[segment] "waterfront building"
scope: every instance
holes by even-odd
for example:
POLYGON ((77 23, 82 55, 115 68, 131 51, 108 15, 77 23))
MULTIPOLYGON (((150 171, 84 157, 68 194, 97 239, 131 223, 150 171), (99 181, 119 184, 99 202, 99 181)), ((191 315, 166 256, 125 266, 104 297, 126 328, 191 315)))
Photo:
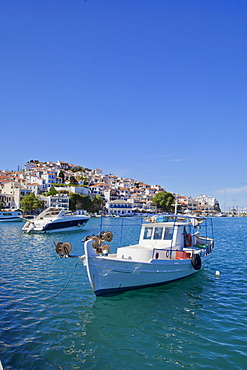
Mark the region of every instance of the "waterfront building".
MULTIPOLYGON (((155 211, 157 207, 152 205, 152 198, 159 192, 166 190, 159 185, 149 185, 142 181, 138 181, 131 178, 124 178, 110 174, 103 174, 102 169, 91 169, 59 161, 56 163, 50 162, 41 162, 37 160, 31 160, 25 164, 23 171, 4 171, 0 170, 0 192, 10 196, 12 200, 9 203, 9 198, 5 204, 10 204, 14 207, 20 207, 20 201, 23 195, 32 192, 36 195, 49 191, 50 187, 54 186, 57 191, 66 191, 83 195, 94 196, 98 194, 108 202, 117 201, 128 201, 135 208, 141 210, 151 209, 155 211), (70 186, 70 176, 75 177, 80 185, 84 184, 84 178, 87 186, 70 186), (62 178, 58 176, 62 169, 63 174, 62 178), (57 185, 63 182, 67 187, 57 185), (7 183, 12 183, 17 184, 12 186, 7 183)), ((218 200, 206 195, 194 198, 185 196, 183 197, 178 195, 177 198, 181 212, 210 211, 220 211, 218 200)))
POLYGON ((73 193, 77 194, 84 195, 88 196, 89 195, 89 191, 88 187, 80 186, 54 186, 54 187, 58 192, 61 191, 67 191, 69 193, 73 193))
POLYGON ((9 194, 6 194, 0 193, 0 209, 8 209, 12 208, 14 203, 13 202, 13 196, 9 194))
POLYGON ((69 196, 66 194, 55 194, 57 195, 43 196, 39 196, 40 200, 44 201, 44 204, 45 208, 52 207, 62 207, 66 209, 69 209, 69 196))
POLYGON ((106 203, 106 208, 109 215, 127 216, 131 216, 133 213, 133 206, 130 202, 122 200, 115 200, 106 203))

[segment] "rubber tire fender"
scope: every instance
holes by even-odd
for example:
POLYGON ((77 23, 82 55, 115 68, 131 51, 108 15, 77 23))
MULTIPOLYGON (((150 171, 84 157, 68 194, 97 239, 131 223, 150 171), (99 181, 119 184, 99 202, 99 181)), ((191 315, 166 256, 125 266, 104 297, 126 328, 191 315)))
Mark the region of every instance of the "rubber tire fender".
POLYGON ((193 254, 192 257, 191 261, 192 265, 195 270, 200 270, 202 265, 202 263, 201 258, 199 254, 193 254))

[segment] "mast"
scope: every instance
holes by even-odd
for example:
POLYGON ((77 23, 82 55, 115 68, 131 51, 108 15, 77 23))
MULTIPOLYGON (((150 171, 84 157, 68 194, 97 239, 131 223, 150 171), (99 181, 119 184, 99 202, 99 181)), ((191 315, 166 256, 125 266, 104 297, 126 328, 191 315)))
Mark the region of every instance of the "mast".
POLYGON ((175 194, 175 211, 174 209, 175 216, 177 213, 177 209, 178 205, 177 200, 177 194, 175 194))

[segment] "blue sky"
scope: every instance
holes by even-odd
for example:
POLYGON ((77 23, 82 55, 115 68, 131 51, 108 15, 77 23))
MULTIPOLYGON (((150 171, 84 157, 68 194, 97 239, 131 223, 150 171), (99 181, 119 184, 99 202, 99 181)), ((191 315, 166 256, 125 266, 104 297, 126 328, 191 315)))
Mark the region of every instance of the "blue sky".
POLYGON ((32 158, 42 161, 65 161, 91 168, 101 168, 104 172, 164 186, 166 190, 184 195, 196 196, 206 194, 216 197, 223 208, 235 207, 247 209, 246 139, 247 135, 247 1, 211 0, 72 0, 0 0, 0 76, 1 80, 0 97, 1 101, 0 116, 1 128, 0 169, 16 170, 32 158))

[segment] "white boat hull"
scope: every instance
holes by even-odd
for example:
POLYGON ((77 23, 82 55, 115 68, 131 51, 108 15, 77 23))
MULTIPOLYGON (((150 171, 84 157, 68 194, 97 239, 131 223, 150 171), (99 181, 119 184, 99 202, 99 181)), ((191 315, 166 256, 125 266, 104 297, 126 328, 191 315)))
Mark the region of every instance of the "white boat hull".
MULTIPOLYGON (((130 261, 123 261, 99 256, 97 257, 86 256, 86 264, 89 280, 93 290, 96 295, 104 295, 115 294, 125 290, 136 289, 151 286, 160 285, 186 277, 200 271, 194 269, 190 260, 181 260, 153 261, 149 263, 145 263, 130 261)), ((211 255, 211 254, 202 258, 202 266, 211 255)))
POLYGON ((18 217, 11 218, 10 216, 9 218, 7 217, 3 219, 0 219, 0 222, 22 222, 23 220, 22 218, 18 217))
POLYGON ((63 208, 54 208, 50 207, 44 211, 34 219, 27 221, 22 230, 28 233, 53 233, 57 232, 78 231, 83 229, 85 225, 88 221, 90 217, 83 215, 73 215, 65 212, 63 208))
POLYGON ((0 214, 0 222, 22 222, 23 220, 23 216, 21 212, 17 210, 18 211, 1 211, 0 214))
POLYGON ((79 226, 65 227, 61 227, 58 225, 57 224, 57 228, 51 229, 47 229, 41 228, 39 229, 38 227, 30 229, 30 232, 29 229, 22 229, 25 231, 36 234, 43 233, 54 233, 58 232, 58 233, 62 232, 79 231, 85 228, 85 223, 82 225, 81 223, 79 226))

